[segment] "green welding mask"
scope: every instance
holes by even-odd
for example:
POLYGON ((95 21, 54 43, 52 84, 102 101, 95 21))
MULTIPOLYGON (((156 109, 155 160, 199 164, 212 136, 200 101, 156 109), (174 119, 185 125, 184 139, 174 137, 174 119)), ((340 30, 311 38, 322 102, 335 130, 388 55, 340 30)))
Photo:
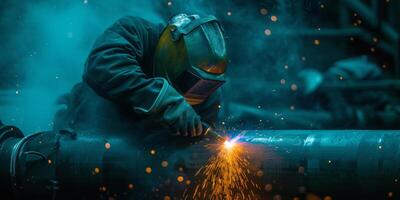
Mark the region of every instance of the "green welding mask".
POLYGON ((225 42, 223 31, 217 19, 213 16, 201 17, 197 15, 193 15, 179 14, 170 19, 168 26, 163 31, 155 51, 154 62, 154 76, 162 77, 166 78, 173 87, 184 96, 187 101, 192 105, 200 104, 225 82, 225 73, 227 65, 227 60, 225 42))

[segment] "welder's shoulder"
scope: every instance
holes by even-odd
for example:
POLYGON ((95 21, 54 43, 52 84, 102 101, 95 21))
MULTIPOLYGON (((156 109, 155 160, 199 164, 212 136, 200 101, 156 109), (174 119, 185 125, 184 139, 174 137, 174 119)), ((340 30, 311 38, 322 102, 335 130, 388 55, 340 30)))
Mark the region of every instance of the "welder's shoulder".
POLYGON ((126 16, 121 18, 112 26, 120 26, 130 32, 157 32, 155 33, 161 32, 162 24, 158 24, 142 18, 141 17, 131 16, 126 16))

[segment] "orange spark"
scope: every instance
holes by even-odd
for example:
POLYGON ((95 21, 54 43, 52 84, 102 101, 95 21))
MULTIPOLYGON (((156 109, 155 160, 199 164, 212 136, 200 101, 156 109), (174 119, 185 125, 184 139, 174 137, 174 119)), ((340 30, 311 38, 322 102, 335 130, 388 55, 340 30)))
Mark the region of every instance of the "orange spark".
POLYGON ((258 199, 255 191, 261 189, 253 180, 253 176, 250 167, 250 163, 245 157, 245 152, 242 145, 234 140, 223 141, 215 147, 215 145, 208 146, 217 150, 217 154, 209 159, 206 165, 200 168, 195 175, 196 181, 184 192, 184 199, 205 199, 216 200, 223 199, 230 200, 253 199, 258 199))

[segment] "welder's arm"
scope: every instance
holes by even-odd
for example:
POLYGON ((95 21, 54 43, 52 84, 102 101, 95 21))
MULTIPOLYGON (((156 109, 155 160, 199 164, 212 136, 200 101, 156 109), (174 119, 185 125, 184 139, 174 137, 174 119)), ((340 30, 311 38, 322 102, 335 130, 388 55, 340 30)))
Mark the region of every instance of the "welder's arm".
POLYGON ((151 78, 146 76, 139 65, 139 61, 143 59, 143 45, 142 41, 137 33, 128 31, 126 27, 119 26, 118 23, 111 28, 107 30, 96 42, 94 47, 87 60, 83 77, 85 82, 101 96, 119 104, 132 108, 134 112, 145 115, 157 116, 156 122, 167 125, 175 131, 185 135, 196 135, 198 130, 196 129, 201 122, 198 116, 194 110, 174 88, 170 86, 166 80, 162 78, 151 78))

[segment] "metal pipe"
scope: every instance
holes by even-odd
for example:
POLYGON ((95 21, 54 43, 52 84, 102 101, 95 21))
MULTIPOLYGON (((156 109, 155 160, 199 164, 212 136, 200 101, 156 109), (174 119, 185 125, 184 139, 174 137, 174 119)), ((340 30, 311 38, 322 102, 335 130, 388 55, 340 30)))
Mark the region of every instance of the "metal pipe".
MULTIPOLYGON (((196 144, 180 148, 173 147, 171 140, 165 141, 165 146, 145 147, 136 144, 126 137, 93 135, 83 133, 77 134, 70 131, 42 132, 23 139, 17 134, 0 134, 1 141, 0 150, 1 196, 7 199, 29 199, 33 198, 48 199, 98 198, 139 199, 158 199, 168 196, 178 198, 188 185, 184 182, 178 180, 181 175, 184 180, 192 180, 192 184, 197 183, 193 176, 199 167, 204 165, 211 152, 204 148, 204 142, 200 141, 196 144), (15 155, 16 160, 10 159, 11 155, 15 155), (10 171, 16 174, 12 177, 10 171), (36 154, 25 152, 37 152, 36 154)), ((313 193, 321 196, 328 195, 336 199, 380 199, 391 192, 395 197, 400 188, 400 131, 364 131, 354 130, 332 131, 313 131, 307 130, 277 131, 241 131, 243 144, 249 154, 250 163, 263 172, 259 182, 267 186, 265 190, 259 191, 262 198, 279 194, 285 198, 291 198, 309 193, 313 193)))
POLYGON ((304 130, 269 131, 264 130, 260 131, 250 131, 248 135, 241 140, 261 147, 260 153, 262 157, 261 168, 266 175, 263 181, 274 185, 279 190, 276 192, 292 195, 298 194, 299 187, 322 196, 328 195, 336 199, 384 199, 389 194, 397 193, 400 189, 400 131, 396 130, 390 131, 375 131, 343 130, 339 131, 319 130, 314 131, 304 130))

